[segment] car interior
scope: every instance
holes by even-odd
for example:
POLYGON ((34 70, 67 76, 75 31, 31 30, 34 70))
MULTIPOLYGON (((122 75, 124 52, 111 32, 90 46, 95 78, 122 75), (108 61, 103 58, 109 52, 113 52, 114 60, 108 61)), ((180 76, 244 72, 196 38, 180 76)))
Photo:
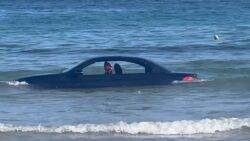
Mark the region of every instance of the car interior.
MULTIPOLYGON (((142 66, 138 64, 129 62, 121 61, 111 61, 107 62, 110 63, 112 67, 112 75, 116 75, 131 74, 140 74, 151 73, 152 69, 151 68, 142 66)), ((83 68, 81 73, 84 75, 101 75, 105 74, 105 71, 104 62, 96 62, 92 64, 84 68, 83 68)))

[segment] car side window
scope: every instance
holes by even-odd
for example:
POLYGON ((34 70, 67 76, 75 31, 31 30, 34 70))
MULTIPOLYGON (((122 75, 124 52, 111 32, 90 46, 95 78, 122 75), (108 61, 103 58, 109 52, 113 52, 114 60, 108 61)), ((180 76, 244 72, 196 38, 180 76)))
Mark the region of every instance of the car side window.
POLYGON ((145 73, 145 67, 138 64, 127 62, 126 62, 119 61, 115 63, 118 63, 120 65, 122 70, 123 74, 127 74, 140 73, 145 73))
POLYGON ((152 72, 152 69, 149 67, 145 67, 138 64, 129 62, 121 61, 105 61, 109 63, 112 71, 110 71, 112 72, 107 74, 106 70, 104 66, 105 62, 97 62, 90 65, 82 69, 81 72, 84 75, 111 75, 109 74, 113 75, 118 74, 118 75, 129 74, 148 74, 152 72))

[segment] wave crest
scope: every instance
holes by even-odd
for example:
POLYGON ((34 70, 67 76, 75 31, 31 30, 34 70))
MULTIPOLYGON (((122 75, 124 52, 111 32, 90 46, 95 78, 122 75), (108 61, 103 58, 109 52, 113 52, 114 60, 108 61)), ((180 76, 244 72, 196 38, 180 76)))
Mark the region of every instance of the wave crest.
POLYGON ((17 126, 9 124, 0 124, 0 132, 11 132, 15 131, 24 132, 33 132, 56 133, 65 133, 69 132, 76 133, 109 133, 132 134, 140 134, 163 135, 167 135, 190 134, 214 133, 220 131, 226 131, 235 129, 239 129, 243 127, 250 127, 250 118, 241 119, 235 118, 224 118, 220 119, 205 119, 197 121, 191 121, 193 120, 186 121, 186 120, 170 122, 139 122, 129 123, 123 122, 104 124, 88 124, 70 125, 66 125, 55 127, 37 125, 39 126, 17 126))

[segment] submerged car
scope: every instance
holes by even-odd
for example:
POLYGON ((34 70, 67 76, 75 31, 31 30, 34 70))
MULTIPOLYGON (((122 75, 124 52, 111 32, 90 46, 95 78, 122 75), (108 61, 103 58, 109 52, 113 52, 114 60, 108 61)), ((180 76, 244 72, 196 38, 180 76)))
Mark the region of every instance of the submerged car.
POLYGON ((141 58, 136 57, 114 56, 106 56, 102 57, 98 57, 89 59, 70 69, 68 71, 56 74, 52 74, 40 75, 22 78, 15 80, 21 82, 25 82, 32 86, 35 86, 51 88, 91 88, 112 87, 123 87, 138 86, 161 85, 166 85, 170 84, 175 81, 191 81, 197 79, 197 75, 188 73, 177 73, 171 72, 163 67, 151 61, 141 58), (111 62, 127 62, 141 66, 144 69, 143 72, 128 73, 124 73, 123 70, 124 68, 119 65, 114 67, 114 71, 110 74, 104 73, 104 68, 102 74, 92 74, 88 75, 83 72, 85 68, 99 62, 104 64, 110 61, 111 62))

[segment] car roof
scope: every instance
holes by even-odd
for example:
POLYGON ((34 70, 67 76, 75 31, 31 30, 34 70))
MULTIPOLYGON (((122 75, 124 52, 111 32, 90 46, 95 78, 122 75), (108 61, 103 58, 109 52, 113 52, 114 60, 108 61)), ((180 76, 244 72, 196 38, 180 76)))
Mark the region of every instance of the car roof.
POLYGON ((137 64, 142 66, 146 68, 150 68, 152 70, 151 73, 162 73, 171 72, 169 71, 163 67, 149 60, 137 57, 119 56, 100 56, 102 57, 97 57, 91 58, 79 64, 68 71, 69 72, 78 72, 84 68, 92 64, 97 62, 114 61, 123 61, 137 64))

